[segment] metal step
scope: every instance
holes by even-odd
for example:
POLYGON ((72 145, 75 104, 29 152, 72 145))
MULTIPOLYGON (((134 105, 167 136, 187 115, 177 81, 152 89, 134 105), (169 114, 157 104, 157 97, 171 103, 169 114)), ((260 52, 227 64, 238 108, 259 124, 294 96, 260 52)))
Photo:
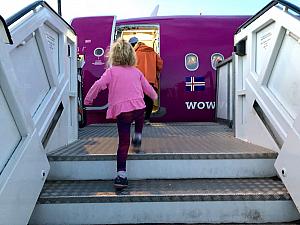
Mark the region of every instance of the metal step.
POLYGON ((294 221, 299 219, 299 214, 282 182, 277 178, 260 178, 256 179, 192 179, 170 180, 129 180, 129 187, 121 191, 117 191, 113 188, 112 181, 95 180, 91 181, 47 181, 41 194, 29 224, 99 224, 171 223, 257 223, 294 221))
MULTIPOLYGON (((145 126, 143 133, 143 139, 142 146, 143 154, 136 154, 130 148, 128 159, 128 174, 130 179, 168 179, 191 178, 231 178, 254 177, 271 177, 276 175, 273 165, 277 156, 276 152, 234 138, 232 130, 226 126, 214 123, 153 123, 152 126, 145 126)), ((48 154, 51 168, 48 179, 53 180, 79 180, 112 179, 115 174, 116 163, 115 161, 116 157, 115 153, 118 145, 118 138, 117 129, 115 124, 103 124, 99 125, 89 126, 79 130, 79 136, 80 140, 70 145, 48 154)))

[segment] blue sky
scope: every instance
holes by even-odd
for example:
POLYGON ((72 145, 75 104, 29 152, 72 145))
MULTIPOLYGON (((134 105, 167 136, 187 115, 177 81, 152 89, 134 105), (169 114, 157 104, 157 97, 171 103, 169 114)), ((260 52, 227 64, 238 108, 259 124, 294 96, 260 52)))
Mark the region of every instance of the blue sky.
MULTIPOLYGON (((63 17, 69 22, 73 17, 110 15, 116 15, 119 19, 139 17, 149 16, 155 7, 159 5, 158 16, 171 15, 199 15, 200 13, 203 15, 253 15, 271 1, 269 0, 61 0, 62 4, 62 11, 63 17)), ((7 18, 16 12, 34 1, 32 0, 2 0, 1 5, 0 14, 5 18, 7 18)), ((45 0, 49 5, 57 11, 57 0, 45 0)), ((300 7, 300 0, 290 0, 290 2, 300 7)))

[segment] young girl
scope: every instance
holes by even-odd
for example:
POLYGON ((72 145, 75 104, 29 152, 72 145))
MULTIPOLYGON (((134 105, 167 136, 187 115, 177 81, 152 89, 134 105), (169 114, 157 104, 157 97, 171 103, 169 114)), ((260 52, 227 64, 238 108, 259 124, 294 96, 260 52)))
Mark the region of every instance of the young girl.
POLYGON ((155 91, 145 78, 143 74, 135 67, 136 63, 136 56, 133 47, 126 41, 122 39, 118 39, 112 46, 109 52, 108 64, 112 66, 105 71, 99 80, 97 80, 88 92, 83 103, 86 105, 92 105, 93 101, 101 90, 108 88, 108 108, 106 118, 110 118, 117 119, 117 123, 119 139, 119 143, 117 153, 117 175, 114 181, 114 187, 119 188, 128 187, 128 182, 126 172, 126 161, 130 144, 130 131, 131 123, 135 120, 135 133, 132 142, 135 148, 140 148, 141 144, 142 131, 144 122, 144 112, 145 110, 144 93, 154 100, 157 99, 157 95, 155 91))

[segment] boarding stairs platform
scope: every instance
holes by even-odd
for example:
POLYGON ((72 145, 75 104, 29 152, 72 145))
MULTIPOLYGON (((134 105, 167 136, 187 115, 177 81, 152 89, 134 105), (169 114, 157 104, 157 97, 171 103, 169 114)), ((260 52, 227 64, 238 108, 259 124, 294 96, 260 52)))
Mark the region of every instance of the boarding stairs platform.
POLYGON ((232 129, 224 125, 213 123, 155 123, 144 128, 142 148, 143 153, 135 153, 130 149, 127 163, 129 182, 129 187, 121 191, 115 190, 112 183, 116 172, 116 151, 118 143, 117 128, 115 124, 108 124, 92 125, 79 130, 79 141, 59 149, 48 154, 51 169, 47 180, 37 203, 29 224, 121 224, 158 223, 251 223, 284 222, 294 221, 300 218, 297 210, 282 182, 277 178, 274 163, 277 156, 276 152, 234 138, 232 129))

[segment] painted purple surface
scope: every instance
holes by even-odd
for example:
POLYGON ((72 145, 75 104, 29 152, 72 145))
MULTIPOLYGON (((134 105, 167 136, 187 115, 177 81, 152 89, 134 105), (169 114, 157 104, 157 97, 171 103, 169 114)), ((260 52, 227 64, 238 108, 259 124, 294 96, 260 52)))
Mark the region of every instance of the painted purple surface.
MULTIPOLYGON (((71 25, 75 30, 77 34, 78 42, 78 53, 85 56, 85 64, 83 68, 83 96, 85 97, 88 91, 97 79, 99 79, 104 72, 106 67, 106 63, 105 54, 99 57, 94 55, 94 50, 97 48, 102 48, 105 52, 111 43, 111 36, 112 28, 114 21, 114 16, 105 16, 101 17, 90 17, 76 18, 72 21, 71 25)), ((96 111, 87 112, 87 116, 88 124, 95 123, 100 121, 105 120, 105 116, 106 110, 102 110, 100 113, 96 111)), ((105 106, 107 103, 107 91, 105 91, 100 93, 94 101, 94 106, 105 106)))
MULTIPOLYGON (((215 109, 202 108, 206 102, 214 104, 216 97, 216 72, 211 65, 211 55, 215 53, 221 53, 226 58, 231 56, 233 49, 233 41, 234 33, 241 24, 249 18, 248 16, 178 16, 176 17, 156 17, 133 19, 118 21, 116 25, 135 24, 159 24, 160 28, 160 55, 164 62, 164 67, 160 76, 160 110, 158 114, 154 115, 153 121, 163 122, 180 121, 215 121, 215 109), (205 81, 205 90, 190 92, 186 91, 186 77, 203 77, 205 81), (199 60, 199 66, 197 70, 193 71, 188 71, 185 67, 185 56, 189 53, 193 53, 197 55, 199 60), (196 105, 195 109, 188 109, 186 102, 196 105)), ((79 26, 74 26, 80 41, 82 39, 81 35, 89 36, 93 36, 101 34, 110 38, 110 32, 106 34, 101 26, 103 23, 103 17, 95 17, 89 19, 89 29, 79 26)), ((104 122, 105 112, 100 111, 88 116, 88 123, 104 122)), ((85 74, 91 73, 95 77, 102 73, 97 68, 93 68, 87 60, 87 62, 85 74)), ((89 84, 95 80, 86 79, 93 76, 89 76, 85 75, 84 82, 89 84)), ((82 47, 79 41, 78 46, 82 47)))

